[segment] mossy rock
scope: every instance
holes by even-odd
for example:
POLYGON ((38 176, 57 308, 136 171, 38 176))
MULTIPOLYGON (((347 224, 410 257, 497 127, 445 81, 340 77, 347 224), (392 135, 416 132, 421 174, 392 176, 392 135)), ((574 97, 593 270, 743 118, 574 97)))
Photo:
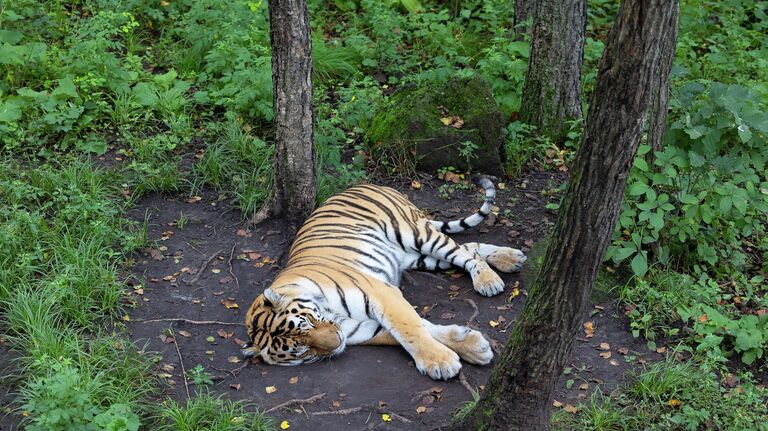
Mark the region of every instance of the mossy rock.
POLYGON ((496 175, 503 175, 504 154, 503 149, 503 117, 487 83, 478 76, 466 78, 454 77, 446 82, 436 83, 420 88, 405 88, 400 90, 378 109, 369 129, 369 137, 374 144, 374 150, 382 156, 397 154, 416 159, 416 169, 433 172, 442 167, 451 166, 459 169, 496 175), (462 142, 470 141, 477 146, 469 160, 460 153, 462 142), (460 127, 454 127, 458 122, 446 125, 440 120, 457 116, 464 122, 460 127))

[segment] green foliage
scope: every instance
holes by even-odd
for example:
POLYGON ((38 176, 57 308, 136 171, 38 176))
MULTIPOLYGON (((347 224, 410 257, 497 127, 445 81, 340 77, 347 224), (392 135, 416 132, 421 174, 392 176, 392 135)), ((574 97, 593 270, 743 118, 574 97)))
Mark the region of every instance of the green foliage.
POLYGON ((579 412, 575 415, 561 411, 553 415, 553 430, 581 430, 585 431, 659 429, 674 431, 706 429, 731 430, 768 430, 764 419, 768 413, 768 393, 764 387, 759 385, 749 373, 741 373, 737 376, 719 377, 706 364, 665 361, 650 366, 641 372, 629 376, 629 382, 620 392, 609 397, 597 391, 587 403, 579 406, 579 412), (734 379, 730 383, 725 379, 734 379))
POLYGON ((213 382, 209 373, 205 369, 202 365, 199 364, 194 367, 188 371, 189 377, 195 385, 200 386, 212 385, 213 382))
POLYGON ((27 400, 23 407, 29 413, 29 423, 25 429, 33 431, 105 430, 114 431, 137 431, 140 425, 139 417, 128 405, 122 404, 103 405, 98 396, 106 382, 102 375, 88 376, 84 375, 67 360, 54 361, 44 356, 41 366, 49 370, 47 375, 39 377, 30 383, 21 395, 27 400))
POLYGON ((162 409, 158 420, 159 424, 155 429, 159 431, 263 431, 276 429, 273 422, 258 412, 246 412, 247 405, 240 402, 233 402, 222 397, 216 397, 207 392, 202 392, 182 405, 174 401, 168 401, 166 406, 162 409))

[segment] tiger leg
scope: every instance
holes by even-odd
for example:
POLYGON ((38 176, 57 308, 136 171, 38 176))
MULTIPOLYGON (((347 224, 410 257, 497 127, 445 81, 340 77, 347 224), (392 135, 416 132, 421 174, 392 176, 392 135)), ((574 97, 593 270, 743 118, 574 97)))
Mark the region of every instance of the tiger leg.
MULTIPOLYGON (((428 232, 424 235, 429 239, 420 243, 419 252, 423 255, 454 265, 463 269, 471 275, 473 282, 474 289, 483 296, 494 296, 504 291, 504 282, 490 267, 484 258, 479 254, 459 245, 453 239, 442 233, 425 221, 424 229, 428 232)), ((438 267, 445 264, 436 263, 438 267)))
MULTIPOLYGON (((462 244, 461 247, 467 249, 468 252, 476 253, 495 269, 507 273, 519 271, 527 258, 520 250, 508 247, 497 246, 489 244, 472 242, 462 244)), ((438 259, 431 256, 422 255, 415 259, 408 269, 424 270, 431 271, 441 269, 447 269, 452 266, 450 262, 438 259)))
MULTIPOLYGON (((473 364, 482 365, 488 364, 493 359, 493 353, 489 343, 479 331, 473 330, 465 326, 453 325, 436 325, 422 318, 422 322, 429 332, 431 336, 441 343, 455 352, 465 361, 473 364)), ((362 344, 369 345, 399 345, 399 343, 387 330, 379 332, 375 337, 362 344)))
POLYGON ((459 357, 455 352, 434 338, 427 327, 417 313, 402 295, 396 287, 383 283, 366 290, 371 306, 372 315, 382 326, 384 330, 366 344, 393 344, 396 340, 413 358, 417 369, 423 374, 427 374, 433 379, 448 379, 457 375, 461 368, 459 357))

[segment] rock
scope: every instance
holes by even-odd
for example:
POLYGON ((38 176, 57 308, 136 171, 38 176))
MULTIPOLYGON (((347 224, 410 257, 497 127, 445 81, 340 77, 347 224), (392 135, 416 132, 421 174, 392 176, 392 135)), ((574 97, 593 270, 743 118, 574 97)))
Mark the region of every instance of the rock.
POLYGON ((452 166, 458 169, 497 175, 502 175, 505 158, 503 146, 503 117, 487 83, 478 76, 466 78, 454 77, 445 82, 435 83, 418 88, 404 88, 399 90, 377 110, 369 129, 369 138, 374 144, 374 150, 382 157, 415 159, 417 169, 434 172, 443 167, 452 166), (467 140, 476 146, 468 160, 460 151, 467 140))

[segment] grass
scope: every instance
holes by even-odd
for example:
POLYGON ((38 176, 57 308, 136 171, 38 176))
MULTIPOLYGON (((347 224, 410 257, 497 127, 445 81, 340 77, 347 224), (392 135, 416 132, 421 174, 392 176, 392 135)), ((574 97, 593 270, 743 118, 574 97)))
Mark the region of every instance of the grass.
POLYGON ((248 411, 248 407, 245 403, 231 401, 219 396, 215 396, 207 392, 202 392, 185 404, 180 404, 175 401, 168 401, 163 408, 158 421, 159 425, 155 428, 159 431, 263 431, 276 429, 272 420, 257 411, 248 411))
POLYGON ((725 430, 767 430, 768 424, 765 420, 768 415, 768 391, 748 373, 731 374, 721 376, 705 363, 694 360, 682 363, 670 359, 650 366, 639 372, 629 373, 627 385, 609 397, 596 391, 589 401, 578 406, 578 412, 573 414, 560 410, 553 415, 552 421, 554 430, 606 431, 611 430, 695 430, 702 429, 725 430))

